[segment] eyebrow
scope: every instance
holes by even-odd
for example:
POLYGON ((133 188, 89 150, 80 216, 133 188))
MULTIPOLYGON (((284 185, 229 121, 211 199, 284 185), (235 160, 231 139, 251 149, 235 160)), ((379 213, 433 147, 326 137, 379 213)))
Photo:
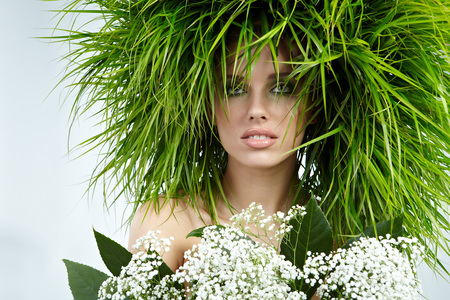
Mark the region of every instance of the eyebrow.
MULTIPOLYGON (((278 77, 285 77, 289 76, 292 72, 288 71, 286 72, 276 73, 272 73, 268 75, 268 79, 274 79, 278 77)), ((226 74, 226 78, 229 79, 236 79, 242 81, 243 78, 245 78, 245 76, 237 75, 237 76, 233 74, 226 74)))
POLYGON ((285 77, 289 76, 292 72, 288 71, 287 72, 275 73, 270 74, 268 77, 268 79, 274 79, 278 77, 285 77))
POLYGON ((246 77, 244 77, 244 76, 232 74, 226 74, 226 78, 229 79, 236 79, 241 80, 246 77))

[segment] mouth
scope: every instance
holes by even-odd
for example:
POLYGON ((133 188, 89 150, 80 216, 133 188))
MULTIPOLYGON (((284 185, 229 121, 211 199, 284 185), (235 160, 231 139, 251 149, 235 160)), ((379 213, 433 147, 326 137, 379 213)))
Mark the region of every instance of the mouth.
POLYGON ((253 129, 249 129, 246 131, 244 133, 241 137, 243 139, 256 139, 260 140, 265 139, 275 139, 277 138, 276 134, 271 131, 270 129, 264 128, 251 128, 253 129))
POLYGON ((266 139, 270 139, 274 138, 269 136, 263 135, 254 135, 246 137, 243 139, 251 139, 262 140, 266 139))
POLYGON ((271 130, 264 128, 255 128, 245 131, 241 138, 244 144, 252 148, 259 148, 257 149, 266 148, 272 146, 276 141, 278 137, 271 130))

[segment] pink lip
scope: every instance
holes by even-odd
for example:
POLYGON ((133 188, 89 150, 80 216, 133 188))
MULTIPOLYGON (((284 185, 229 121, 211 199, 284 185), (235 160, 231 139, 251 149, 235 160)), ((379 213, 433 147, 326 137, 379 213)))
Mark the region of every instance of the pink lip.
POLYGON ((246 145, 252 148, 266 148, 271 146, 276 142, 277 138, 277 137, 271 130, 264 128, 253 128, 244 132, 244 133, 241 137, 241 139, 245 145, 246 145), (258 135, 263 135, 269 138, 264 139, 258 139, 252 138, 252 136, 256 136, 258 135))

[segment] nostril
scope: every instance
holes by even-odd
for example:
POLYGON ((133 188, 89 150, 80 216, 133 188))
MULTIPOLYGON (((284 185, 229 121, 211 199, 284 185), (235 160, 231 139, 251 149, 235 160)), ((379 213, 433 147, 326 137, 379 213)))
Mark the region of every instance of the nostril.
POLYGON ((251 120, 264 120, 264 121, 268 120, 268 117, 265 112, 258 112, 254 113, 250 113, 248 116, 248 119, 251 120))

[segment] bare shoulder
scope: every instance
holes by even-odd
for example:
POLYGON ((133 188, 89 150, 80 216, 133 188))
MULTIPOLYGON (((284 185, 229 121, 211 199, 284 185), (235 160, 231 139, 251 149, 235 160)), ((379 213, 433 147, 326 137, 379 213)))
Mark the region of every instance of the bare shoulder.
POLYGON ((154 206, 147 203, 141 206, 136 213, 132 222, 130 230, 129 245, 129 250, 132 251, 131 246, 135 243, 137 239, 145 235, 150 231, 161 231, 160 237, 168 238, 173 237, 174 239, 169 252, 164 253, 163 259, 168 266, 173 270, 175 270, 184 263, 184 252, 192 248, 192 246, 200 242, 200 240, 192 237, 187 239, 185 238, 191 231, 204 225, 196 212, 183 201, 179 201, 177 206, 176 201, 172 200, 162 207, 156 212, 154 206))

